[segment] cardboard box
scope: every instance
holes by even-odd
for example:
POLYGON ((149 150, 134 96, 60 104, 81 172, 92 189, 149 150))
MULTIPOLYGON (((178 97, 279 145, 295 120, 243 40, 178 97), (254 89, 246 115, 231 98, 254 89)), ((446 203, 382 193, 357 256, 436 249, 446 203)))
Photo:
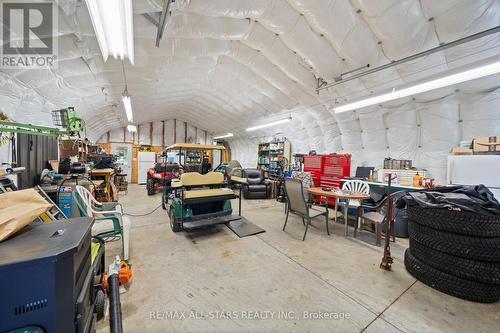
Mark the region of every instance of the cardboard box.
POLYGON ((471 155, 473 154, 473 150, 469 148, 456 147, 451 149, 453 150, 451 151, 453 155, 471 155))
POLYGON ((500 154, 500 136, 493 136, 491 137, 487 137, 475 138, 472 143, 472 146, 474 154, 478 154, 476 153, 483 154, 487 153, 490 154, 500 154))

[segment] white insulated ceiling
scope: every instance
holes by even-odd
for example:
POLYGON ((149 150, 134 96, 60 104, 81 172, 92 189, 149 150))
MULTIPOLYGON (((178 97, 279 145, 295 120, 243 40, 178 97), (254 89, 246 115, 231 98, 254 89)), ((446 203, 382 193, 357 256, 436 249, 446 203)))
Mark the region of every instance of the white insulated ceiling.
MULTIPOLYGON (((330 82, 340 74, 367 64, 373 67, 500 25, 500 0, 192 0, 177 0, 172 5, 165 33, 159 48, 155 48, 156 27, 141 14, 161 11, 162 0, 133 0, 136 59, 136 66, 131 66, 126 60, 125 69, 136 123, 175 118, 185 121, 216 134, 234 132, 239 140, 246 138, 245 127, 292 114, 295 125, 323 129, 301 139, 315 143, 329 125, 342 127, 341 121, 352 118, 352 114, 340 116, 333 114, 332 106, 438 73, 500 54, 500 34, 496 34, 322 91, 318 96, 315 91, 317 78, 330 82)), ((22 70, 0 70, 0 109, 16 120, 50 125, 50 110, 73 105, 88 124, 88 135, 94 139, 111 129, 126 125, 126 117, 120 99, 124 86, 121 61, 110 59, 104 64, 84 0, 59 0, 59 47, 58 68, 22 70)), ((498 86, 498 76, 464 85, 461 90, 477 93, 489 92, 498 86)), ((417 96, 417 100, 424 101, 454 94, 455 86, 438 92, 417 96)), ((259 134, 267 135, 263 129, 259 134)))

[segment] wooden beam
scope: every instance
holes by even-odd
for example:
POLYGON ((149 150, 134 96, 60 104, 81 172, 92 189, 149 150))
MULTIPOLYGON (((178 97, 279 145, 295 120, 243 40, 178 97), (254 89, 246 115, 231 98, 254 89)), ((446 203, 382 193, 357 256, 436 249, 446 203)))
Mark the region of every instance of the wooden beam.
POLYGON ((187 140, 187 122, 184 122, 184 143, 188 143, 187 140))
POLYGON ((165 147, 165 121, 162 121, 162 149, 166 148, 165 147))
POLYGON ((176 130, 177 132, 176 127, 176 119, 174 119, 174 126, 173 137, 174 141, 173 139, 174 144, 177 143, 176 130))
POLYGON ((150 145, 153 145, 153 122, 151 122, 150 125, 150 134, 149 132, 150 145))
POLYGON ((207 131, 204 131, 204 136, 205 144, 209 144, 207 142, 207 131))

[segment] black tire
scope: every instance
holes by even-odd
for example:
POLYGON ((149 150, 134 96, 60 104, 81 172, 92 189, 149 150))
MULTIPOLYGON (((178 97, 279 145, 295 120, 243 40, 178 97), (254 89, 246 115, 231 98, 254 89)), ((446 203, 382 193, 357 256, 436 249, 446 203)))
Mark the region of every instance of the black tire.
POLYGON ((104 318, 105 312, 105 295, 103 291, 104 290, 98 290, 95 297, 95 309, 96 317, 97 321, 101 320, 104 318))
POLYGON ((167 209, 165 198, 165 196, 163 193, 162 198, 162 202, 161 206, 162 204, 162 209, 165 210, 167 209))
POLYGON ((148 177, 146 185, 147 193, 150 196, 155 194, 155 187, 154 189, 155 181, 153 179, 149 178, 148 177))
POLYGON ((409 223, 409 231, 410 237, 417 241, 421 244, 438 251, 460 257, 474 260, 492 262, 500 262, 500 238, 490 238, 470 237, 441 231, 420 225, 410 220, 409 223))
POLYGON ((486 303, 492 303, 500 300, 500 285, 494 285, 463 279, 438 270, 424 263, 413 256, 410 249, 406 249, 404 263, 408 272, 418 280, 427 285, 435 289, 450 295, 460 298, 475 302, 486 303))
POLYGON ((173 207, 170 207, 169 213, 170 223, 171 228, 173 232, 178 232, 182 231, 182 228, 180 224, 177 220, 175 216, 175 211, 173 207))
POLYGON ((407 207, 408 218, 420 224, 436 229, 464 235, 483 237, 500 237, 500 216, 488 216, 466 211, 457 211, 445 209, 436 209, 422 208, 417 205, 407 207))
POLYGON ((434 268, 458 277, 468 280, 500 285, 500 263, 496 263, 479 261, 457 257, 452 255, 437 251, 422 244, 411 238, 409 241, 411 253, 419 260, 433 267, 434 268))

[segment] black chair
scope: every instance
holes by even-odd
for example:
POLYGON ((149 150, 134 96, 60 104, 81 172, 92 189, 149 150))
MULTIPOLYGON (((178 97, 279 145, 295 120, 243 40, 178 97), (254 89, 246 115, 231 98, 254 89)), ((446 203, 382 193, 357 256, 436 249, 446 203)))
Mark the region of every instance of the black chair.
POLYGON ((244 176, 247 180, 247 184, 243 185, 243 194, 244 198, 249 199, 265 199, 269 198, 271 189, 271 183, 265 179, 261 170, 255 169, 244 169, 244 176))
POLYGON ((308 229, 309 224, 311 224, 311 220, 312 218, 324 215, 325 217, 325 222, 328 235, 330 235, 329 229, 328 218, 328 207, 323 211, 314 208, 309 206, 305 198, 304 194, 302 181, 294 179, 286 178, 285 181, 285 191, 288 203, 285 222, 283 228, 284 232, 287 223, 288 217, 290 212, 299 216, 302 217, 302 221, 306 228, 303 238, 303 242, 305 240, 308 229))

